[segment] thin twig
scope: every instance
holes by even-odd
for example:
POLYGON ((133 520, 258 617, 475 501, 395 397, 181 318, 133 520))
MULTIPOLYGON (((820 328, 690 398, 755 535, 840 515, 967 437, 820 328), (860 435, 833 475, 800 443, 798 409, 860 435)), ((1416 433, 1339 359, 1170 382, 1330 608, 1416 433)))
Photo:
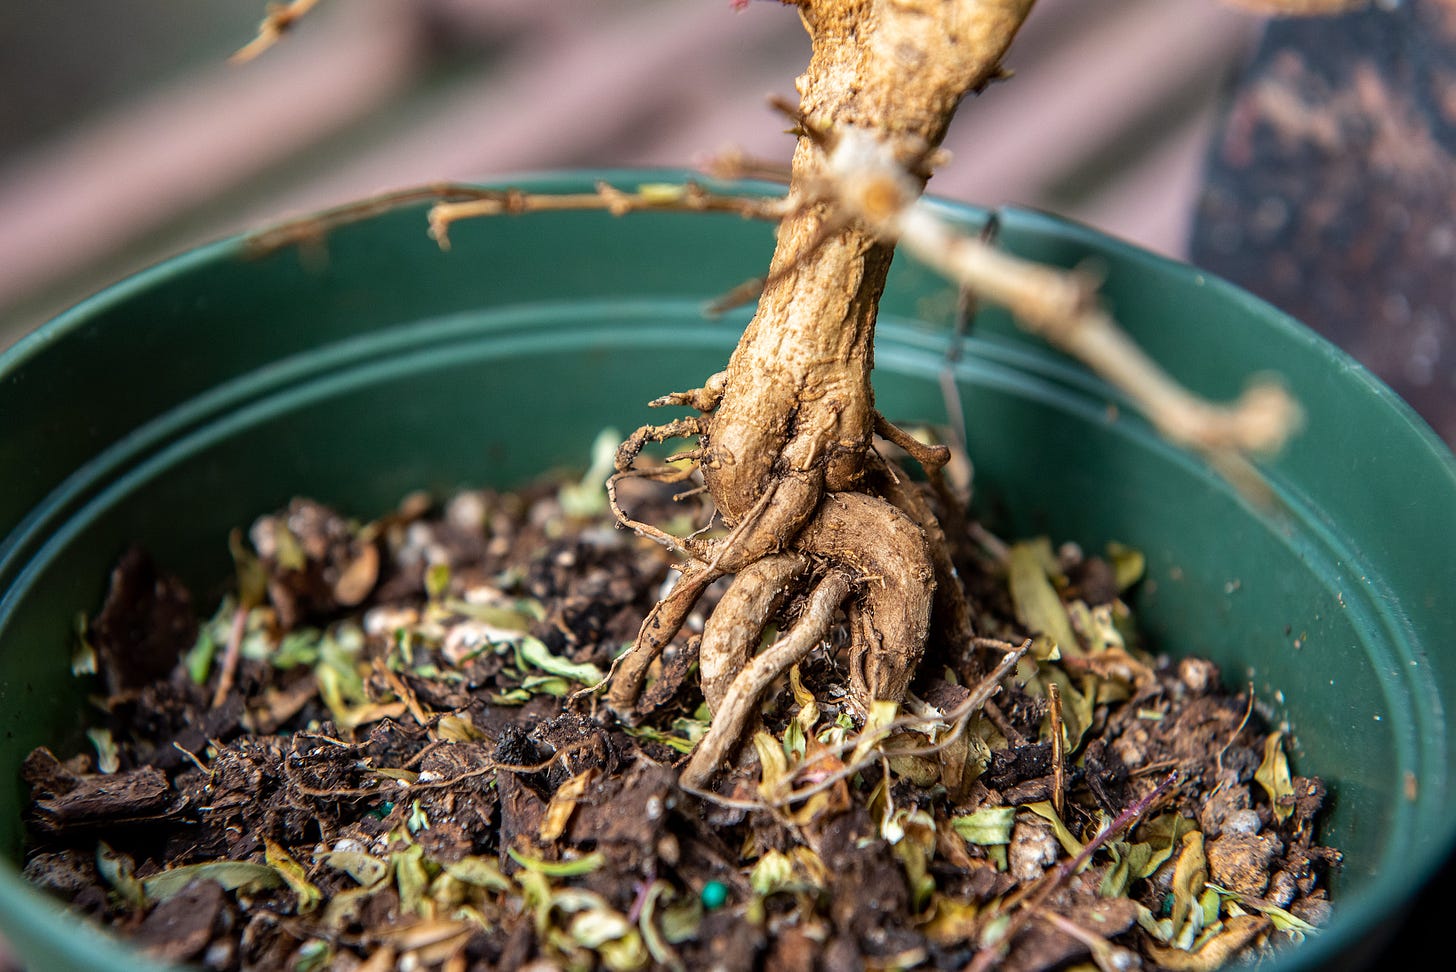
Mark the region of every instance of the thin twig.
POLYGON ((228 58, 231 63, 242 64, 252 60, 273 46, 290 29, 317 4, 318 0, 291 0, 286 3, 268 3, 266 14, 259 27, 255 38, 228 58))
POLYGON ((1006 949, 1025 924, 1063 883, 1082 868, 1103 845, 1133 827, 1163 795, 1170 791, 1179 778, 1175 771, 1170 773, 1150 792, 1126 808, 1107 826, 1086 843, 1080 852, 1044 875, 1023 895, 1012 899, 1007 907, 1014 909, 1003 931, 995 941, 982 945, 964 972, 986 972, 1004 956, 1006 949))
POLYGON ((1300 408, 1282 388, 1270 383, 1251 385, 1236 402, 1222 407, 1195 396, 1172 379, 1116 323, 1097 301, 1095 282, 1083 273, 1068 271, 1013 256, 979 238, 958 231, 920 202, 920 183, 898 160, 892 147, 879 136, 847 125, 838 135, 828 169, 816 190, 856 217, 883 240, 895 242, 947 278, 975 291, 978 297, 1009 309, 1021 326, 1075 356, 1129 397, 1168 440, 1203 451, 1229 477, 1243 487, 1259 480, 1246 459, 1247 455, 1277 452, 1300 425, 1300 408))
POLYGON ((235 611, 229 631, 229 636, 220 665, 219 680, 212 699, 212 705, 214 709, 222 706, 233 687, 241 655, 241 645, 245 632, 249 611, 241 604, 235 611))
POLYGON ((1059 686, 1054 682, 1048 682, 1049 710, 1052 752, 1052 804, 1058 816, 1062 816, 1064 808, 1065 774, 1065 740, 1063 732, 1062 703, 1059 686))

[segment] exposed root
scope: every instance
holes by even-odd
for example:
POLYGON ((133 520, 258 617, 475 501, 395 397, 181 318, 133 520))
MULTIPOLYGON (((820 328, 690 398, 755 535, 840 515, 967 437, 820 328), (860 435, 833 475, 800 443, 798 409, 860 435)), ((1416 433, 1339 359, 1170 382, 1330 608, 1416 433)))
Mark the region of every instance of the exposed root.
POLYGON ((634 470, 634 462, 649 442, 664 442, 669 439, 682 438, 698 435, 705 431, 704 421, 699 416, 685 416, 661 425, 652 425, 642 426, 630 435, 618 448, 614 462, 615 468, 619 474, 634 470))
POLYGON ((740 572, 706 623, 699 657, 700 683, 710 711, 716 713, 721 707, 729 688, 749 661, 752 650, 758 646, 769 621, 791 592, 792 586, 808 568, 809 560, 801 554, 787 553, 763 558, 740 572))
MULTIPOLYGON (((960 661, 963 653, 972 643, 975 631, 964 589, 959 578, 945 530, 936 514, 919 489, 907 481, 897 467, 875 454, 872 459, 880 494, 919 526, 924 536, 927 552, 934 570, 935 582, 933 615, 940 642, 951 651, 953 661, 960 661)), ((952 515, 958 514, 957 502, 944 490, 943 502, 952 515)))
POLYGON ((724 573, 700 564, 692 564, 685 569, 671 592, 655 605, 644 621, 634 645, 616 662, 617 670, 611 680, 607 695, 608 705, 620 716, 630 722, 636 701, 644 684, 651 665, 680 629, 704 590, 724 573))
POLYGON ((864 705, 878 699, 901 700, 923 652, 928 632, 935 579, 923 532, 908 516, 883 499, 859 493, 826 495, 817 515, 800 534, 795 547, 851 571, 865 585, 852 613, 851 690, 864 705))
POLYGON ((747 663, 734 680, 709 728, 681 772, 680 779, 685 787, 701 788, 739 743, 756 711, 756 703, 768 686, 822 642, 837 610, 847 595, 853 582, 849 573, 834 569, 820 581, 810 596, 802 616, 784 636, 747 663))
POLYGON ((682 392, 669 393, 649 402, 649 407, 687 406, 703 413, 709 413, 715 410, 721 401, 727 381, 727 373, 720 371, 709 377, 702 387, 682 392))

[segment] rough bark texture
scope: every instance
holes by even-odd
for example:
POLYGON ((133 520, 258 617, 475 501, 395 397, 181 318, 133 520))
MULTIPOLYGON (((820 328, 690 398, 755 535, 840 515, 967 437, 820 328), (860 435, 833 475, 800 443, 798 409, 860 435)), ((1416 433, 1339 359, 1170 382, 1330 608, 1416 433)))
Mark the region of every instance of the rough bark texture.
MULTIPOLYGON (((893 250, 854 226, 834 233, 806 257, 832 215, 821 206, 807 209, 783 221, 766 291, 728 367, 726 388, 705 445, 704 475, 716 502, 730 523, 747 514, 770 483, 790 476, 809 484, 809 492, 858 489, 873 428, 873 396, 870 386, 874 318, 893 250)), ((867 127, 900 138, 909 149, 938 144, 961 97, 991 79, 1032 0, 987 0, 959 3, 820 0, 800 8, 814 44, 810 66, 798 81, 802 112, 817 124, 867 127)), ((793 185, 808 185, 824 171, 824 154, 811 139, 802 138, 793 161, 793 185)), ((799 503, 806 521, 813 504, 799 503)))
MULTIPOLYGON (((797 208, 782 222, 766 290, 726 370, 697 390, 666 397, 661 404, 690 405, 702 411, 698 465, 730 535, 712 544, 688 545, 695 558, 676 589, 646 621, 632 653, 624 659, 608 697, 614 709, 628 717, 653 660, 676 632, 703 587, 725 573, 740 575, 709 621, 700 653, 705 692, 718 717, 683 779, 691 785, 705 781, 747 727, 754 687, 767 676, 766 659, 795 652, 751 656, 772 616, 815 584, 816 626, 821 626, 823 592, 841 590, 849 599, 852 697, 866 708, 873 699, 901 700, 925 648, 934 604, 938 604, 947 630, 965 637, 970 628, 940 529, 926 504, 873 450, 875 434, 888 428, 876 411, 870 380, 874 323, 894 248, 824 203, 797 208), (829 585, 815 577, 848 578, 829 585)), ((1001 58, 1034 0, 807 0, 798 6, 813 43, 811 62, 797 83, 806 131, 794 156, 790 198, 810 199, 826 171, 825 142, 851 128, 872 132, 913 162, 938 145, 960 100, 998 75, 1001 58)), ((681 435, 682 424, 641 430, 619 456, 619 469, 628 470, 643 441, 681 435)), ((796 623, 791 640, 804 642, 810 629, 796 623)))

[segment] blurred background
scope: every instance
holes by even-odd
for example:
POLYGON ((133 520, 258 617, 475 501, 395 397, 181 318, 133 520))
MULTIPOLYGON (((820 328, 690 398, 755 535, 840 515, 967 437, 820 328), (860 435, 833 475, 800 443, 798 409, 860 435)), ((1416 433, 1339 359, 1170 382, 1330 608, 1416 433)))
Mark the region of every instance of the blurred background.
MULTIPOLYGON (((250 64, 230 66, 227 56, 253 37, 265 0, 69 0, 62 4, 0 4, 0 336, 0 348, 97 288, 198 243, 378 191, 436 180, 494 178, 544 167, 629 165, 688 166, 728 146, 771 160, 787 160, 793 146, 765 99, 790 94, 808 47, 795 13, 776 2, 753 2, 736 11, 723 0, 324 0, 281 43, 250 64)), ((994 85, 963 109, 946 141, 954 161, 933 179, 932 192, 982 204, 1049 208, 1171 256, 1188 257, 1255 290, 1355 351, 1456 442, 1456 355, 1450 348, 1456 301, 1453 153, 1456 149, 1456 4, 1449 0, 1377 0, 1370 11, 1329 20, 1274 23, 1216 0, 1041 0, 1009 59, 1015 81, 994 85), (1381 277, 1382 259, 1404 268, 1381 277), (1346 260, 1360 243, 1363 263, 1346 260)))
MULTIPOLYGON (((193 245, 374 192, 443 179, 488 179, 561 166, 689 166, 729 146, 768 160, 788 160, 792 145, 766 96, 791 94, 809 46, 794 11, 775 1, 688 0, 322 0, 280 44, 249 64, 229 64, 229 56, 253 37, 266 0, 68 0, 64 3, 0 5, 0 243, 0 349, 90 292, 193 245)), ((1447 441, 1456 442, 1456 157, 1456 0, 1372 0, 1365 11, 1330 19, 1268 20, 1240 9, 1260 0, 1042 0, 1008 59, 1016 80, 992 86, 963 109, 945 143, 955 160, 932 181, 932 192, 981 204, 1046 208, 1231 278, 1337 340, 1417 407, 1447 441)))
MULTIPOLYGON (((385 189, 436 180, 482 178, 557 166, 688 165, 729 145, 769 159, 787 160, 793 143, 765 102, 770 93, 790 95, 809 48, 794 10, 758 1, 737 12, 724 0, 324 0, 277 46, 247 65, 228 65, 227 56, 253 37, 265 0, 69 0, 65 3, 0 6, 0 173, 0 333, 8 341, 100 285, 186 247, 265 222, 385 189)), ((1182 254, 1204 154, 1223 82, 1257 34, 1261 21, 1208 0, 1042 0, 1010 59, 1016 82, 993 86, 962 113, 947 144, 956 160, 933 181, 936 193, 988 204, 1013 203, 1052 208, 1168 253, 1182 254)))

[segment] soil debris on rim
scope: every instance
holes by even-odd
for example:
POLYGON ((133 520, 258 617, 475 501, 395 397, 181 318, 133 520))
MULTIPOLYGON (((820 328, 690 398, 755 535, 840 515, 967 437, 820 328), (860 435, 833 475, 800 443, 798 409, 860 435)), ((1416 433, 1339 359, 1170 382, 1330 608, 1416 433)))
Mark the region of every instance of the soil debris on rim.
MULTIPOLYGON (((1203 969, 1313 933, 1330 910, 1322 877, 1340 854, 1316 843, 1323 783, 1291 773, 1284 732, 1263 725, 1250 694, 1225 691, 1212 662, 1168 659, 1141 642, 1123 594, 1140 581, 1141 555, 1115 545, 1100 556, 1041 539, 1005 544, 974 524, 956 549, 981 636, 967 657, 931 648, 904 704, 878 703, 863 712, 846 689, 846 619, 765 695, 755 731, 710 789, 680 788, 676 768, 708 729, 697 672, 702 624, 724 586, 711 587, 653 669, 634 726, 612 719, 595 691, 675 574, 663 548, 614 527, 603 495, 553 480, 513 493, 465 491, 438 502, 412 495, 392 514, 363 525, 303 498, 231 537, 237 579, 210 618, 195 617, 197 598, 140 550, 120 558, 106 603, 84 628, 79 669, 100 672, 102 715, 88 733, 95 749, 63 760, 42 747, 23 769, 32 791, 26 876, 157 959, 217 969, 832 969, 1203 969)), ((712 520, 706 508, 674 503, 671 487, 638 479, 620 499, 685 533, 712 520)), ((765 648, 811 605, 799 594, 763 639, 765 648)))

